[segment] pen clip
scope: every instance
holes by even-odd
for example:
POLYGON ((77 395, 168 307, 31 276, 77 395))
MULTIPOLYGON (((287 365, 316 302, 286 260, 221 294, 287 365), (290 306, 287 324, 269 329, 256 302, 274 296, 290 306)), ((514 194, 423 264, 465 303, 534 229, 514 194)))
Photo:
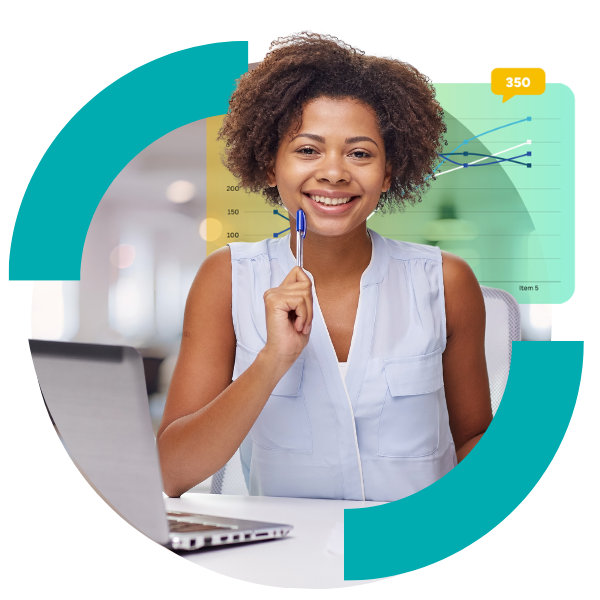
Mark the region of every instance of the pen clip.
POLYGON ((306 219, 304 211, 302 209, 298 209, 296 216, 296 231, 302 233, 302 238, 305 238, 306 232, 306 219))

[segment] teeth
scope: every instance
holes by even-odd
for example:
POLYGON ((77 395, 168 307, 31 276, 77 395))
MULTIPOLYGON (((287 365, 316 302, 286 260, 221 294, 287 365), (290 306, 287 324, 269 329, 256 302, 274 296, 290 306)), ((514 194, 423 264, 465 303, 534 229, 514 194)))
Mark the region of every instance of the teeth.
POLYGON ((312 195, 310 196, 314 201, 328 205, 335 205, 344 204, 350 201, 352 197, 340 198, 332 198, 321 196, 312 195))

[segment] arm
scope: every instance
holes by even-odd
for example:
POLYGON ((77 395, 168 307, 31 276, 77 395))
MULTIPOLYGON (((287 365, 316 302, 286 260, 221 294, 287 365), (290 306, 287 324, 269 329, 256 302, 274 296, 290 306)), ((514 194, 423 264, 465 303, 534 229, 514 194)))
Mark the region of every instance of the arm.
POLYGON ((464 260, 447 252, 442 252, 445 296, 447 335, 447 345, 443 357, 443 368, 445 391, 451 432, 455 443, 457 458, 459 462, 471 451, 492 421, 492 412, 484 346, 485 326, 485 307, 480 287, 472 271, 464 260))
POLYGON ((180 495, 221 468, 233 455, 259 415, 275 386, 300 353, 308 341, 312 310, 310 281, 304 273, 293 270, 279 287, 265 293, 268 341, 251 366, 233 383, 232 378, 236 344, 231 311, 231 263, 229 247, 211 254, 202 265, 191 288, 186 305, 182 341, 157 439, 165 492, 173 498, 180 495))

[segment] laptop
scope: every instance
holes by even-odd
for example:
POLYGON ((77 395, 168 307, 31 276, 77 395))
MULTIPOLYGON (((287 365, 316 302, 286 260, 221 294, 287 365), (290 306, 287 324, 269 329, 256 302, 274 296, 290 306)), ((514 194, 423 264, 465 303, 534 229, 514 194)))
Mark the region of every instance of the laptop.
POLYGON ((165 512, 161 471, 150 417, 142 357, 133 347, 36 340, 29 340, 33 360, 42 395, 53 423, 69 455, 87 480, 111 507, 133 526, 152 540, 175 550, 188 550, 258 541, 285 537, 293 529, 291 525, 253 521, 182 512, 165 512))

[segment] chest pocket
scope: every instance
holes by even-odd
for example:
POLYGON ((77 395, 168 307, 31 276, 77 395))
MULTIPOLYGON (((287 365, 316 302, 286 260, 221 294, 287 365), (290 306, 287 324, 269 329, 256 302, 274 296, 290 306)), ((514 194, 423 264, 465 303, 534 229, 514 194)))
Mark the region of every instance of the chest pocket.
MULTIPOLYGON (((312 454, 312 432, 303 392, 302 381, 305 361, 304 357, 299 357, 277 384, 251 430, 251 436, 254 442, 261 447, 270 450, 277 450, 303 454, 312 454)), ((238 344, 236 348, 236 356, 233 376, 234 380, 251 365, 258 354, 238 344)))
POLYGON ((440 391, 443 385, 442 355, 440 350, 426 355, 399 359, 384 360, 385 375, 388 387, 386 397, 379 417, 378 455, 386 457, 411 458, 430 455, 437 450, 439 443, 439 413, 440 391))

